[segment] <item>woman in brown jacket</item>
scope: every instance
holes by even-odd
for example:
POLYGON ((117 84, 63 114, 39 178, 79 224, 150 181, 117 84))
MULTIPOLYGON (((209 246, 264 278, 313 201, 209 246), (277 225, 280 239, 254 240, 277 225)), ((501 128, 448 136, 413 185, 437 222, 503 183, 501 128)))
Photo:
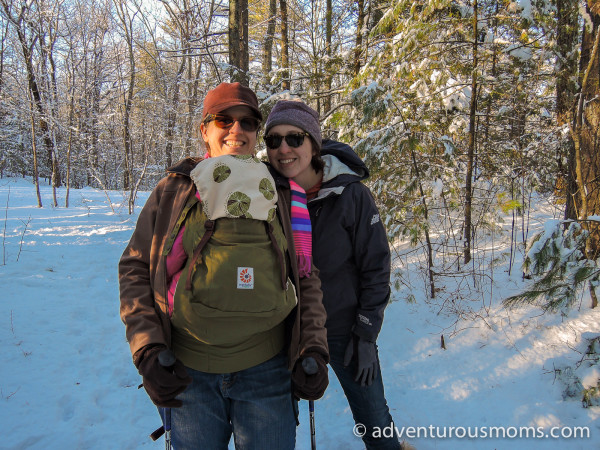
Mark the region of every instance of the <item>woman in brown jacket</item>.
MULTIPOLYGON (((207 149, 206 158, 187 158, 168 170, 168 174, 153 191, 141 212, 133 235, 119 262, 120 309, 134 363, 142 376, 144 388, 158 407, 172 408, 172 443, 178 450, 189 448, 226 449, 232 433, 237 449, 294 449, 298 397, 313 400, 322 396, 328 382, 326 365, 329 359, 324 325, 326 318, 317 270, 308 254, 308 267, 299 259, 297 230, 292 228, 290 187, 276 185, 265 166, 253 158, 261 115, 255 93, 238 83, 223 83, 207 93, 203 108, 201 130, 207 149), (269 213, 271 244, 280 249, 272 254, 285 255, 272 267, 281 267, 281 282, 255 291, 245 282, 259 276, 264 267, 238 267, 238 286, 246 297, 239 301, 227 294, 232 288, 209 280, 201 268, 213 264, 212 259, 194 251, 208 221, 221 217, 212 208, 211 199, 215 205, 226 204, 218 198, 221 186, 228 184, 205 176, 206 170, 218 169, 225 164, 245 164, 242 172, 230 171, 225 178, 243 184, 259 175, 262 194, 273 201, 269 213), (158 354, 170 348, 176 357, 175 365, 167 369, 160 364, 158 354), (301 369, 302 359, 315 358, 319 371, 308 377, 301 369), (269 196, 262 189, 265 179, 276 187, 269 196)), ((220 224, 231 219, 216 221, 214 236, 218 236, 220 224)), ((256 225, 260 220, 247 220, 256 225)))

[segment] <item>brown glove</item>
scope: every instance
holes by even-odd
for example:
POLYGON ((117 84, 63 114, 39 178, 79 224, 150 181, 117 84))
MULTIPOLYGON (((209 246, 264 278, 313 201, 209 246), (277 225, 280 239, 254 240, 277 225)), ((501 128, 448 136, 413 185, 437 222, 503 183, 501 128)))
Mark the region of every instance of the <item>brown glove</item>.
POLYGON ((185 368, 182 362, 177 359, 172 366, 167 368, 161 365, 158 358, 159 354, 167 348, 165 346, 149 344, 136 352, 134 359, 134 363, 143 378, 143 385, 150 398, 155 405, 162 407, 179 407, 183 405, 181 401, 174 398, 185 390, 192 381, 185 368))
MULTIPOLYGON (((314 352, 307 352, 297 361, 292 372, 293 392, 296 397, 307 400, 316 400, 322 397, 328 385, 328 368, 321 354, 314 352), (312 357, 316 366, 316 373, 312 374, 308 374, 302 363, 312 357)), ((308 373, 313 372, 309 370, 308 373)))

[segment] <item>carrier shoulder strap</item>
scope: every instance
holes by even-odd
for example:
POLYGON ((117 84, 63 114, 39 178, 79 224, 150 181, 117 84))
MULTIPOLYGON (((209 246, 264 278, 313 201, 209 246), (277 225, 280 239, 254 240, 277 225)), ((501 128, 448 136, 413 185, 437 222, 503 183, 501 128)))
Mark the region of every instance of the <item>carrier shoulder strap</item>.
POLYGON ((204 222, 205 232, 193 254, 191 262, 189 265, 188 271, 186 279, 186 290, 190 291, 192 288, 192 276, 193 268, 201 257, 201 253, 206 244, 211 238, 215 228, 215 221, 208 219, 204 222))
POLYGON ((273 225, 269 222, 265 222, 267 233, 271 241, 273 247, 277 255, 278 261, 280 266, 282 289, 286 291, 286 275, 285 270, 284 257, 282 252, 278 245, 275 237, 273 231, 273 225))

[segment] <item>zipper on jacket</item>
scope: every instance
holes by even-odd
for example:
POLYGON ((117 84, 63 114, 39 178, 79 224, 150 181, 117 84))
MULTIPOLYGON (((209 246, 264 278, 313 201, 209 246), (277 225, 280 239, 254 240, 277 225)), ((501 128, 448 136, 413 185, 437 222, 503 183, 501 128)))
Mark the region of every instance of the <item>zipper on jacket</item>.
POLYGON ((185 220, 189 211, 198 201, 194 194, 190 199, 188 199, 182 210, 179 214, 178 218, 173 228, 169 234, 169 237, 164 246, 163 249, 162 255, 166 257, 170 252, 179 233, 179 231, 185 220))
MULTIPOLYGON (((168 320, 166 321, 169 329, 169 341, 171 340, 171 318, 175 308, 175 299, 173 299, 173 310, 169 313, 169 288, 166 264, 166 259, 168 254, 171 250, 180 228, 185 218, 189 209, 197 202, 197 198, 195 196, 195 188, 192 181, 192 186, 188 195, 192 197, 187 199, 178 215, 178 219, 174 225, 172 230, 168 233, 169 239, 164 245, 163 250, 160 257, 162 265, 164 266, 163 277, 163 285, 165 290, 162 294, 164 299, 165 307, 164 312, 168 320), (167 246, 170 249, 165 253, 167 246), (185 209, 186 213, 184 215, 183 213, 185 209)), ((168 343, 168 347, 171 348, 171 342, 168 343)))
POLYGON ((313 217, 317 217, 319 216, 322 209, 322 204, 320 204, 314 211, 313 215, 315 216, 313 217))

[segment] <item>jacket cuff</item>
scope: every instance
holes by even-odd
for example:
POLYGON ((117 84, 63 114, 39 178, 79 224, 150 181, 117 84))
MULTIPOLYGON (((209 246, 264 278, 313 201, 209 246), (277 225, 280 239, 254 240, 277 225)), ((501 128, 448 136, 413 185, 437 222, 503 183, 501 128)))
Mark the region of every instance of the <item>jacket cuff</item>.
POLYGON ((367 317, 360 313, 357 313, 357 318, 355 323, 352 327, 353 334, 366 341, 374 343, 376 342, 379 332, 379 331, 367 317))
POLYGON ((152 343, 146 345, 142 347, 134 353, 133 358, 133 362, 135 366, 135 367, 139 369, 139 366, 147 354, 147 350, 148 351, 155 347, 166 348, 164 349, 168 348, 165 345, 161 344, 152 343))
POLYGON ((303 351, 302 352, 299 359, 303 359, 303 358, 317 354, 322 358, 325 364, 328 364, 330 360, 329 354, 328 352, 324 352, 322 348, 316 347, 313 346, 308 348, 303 351))

